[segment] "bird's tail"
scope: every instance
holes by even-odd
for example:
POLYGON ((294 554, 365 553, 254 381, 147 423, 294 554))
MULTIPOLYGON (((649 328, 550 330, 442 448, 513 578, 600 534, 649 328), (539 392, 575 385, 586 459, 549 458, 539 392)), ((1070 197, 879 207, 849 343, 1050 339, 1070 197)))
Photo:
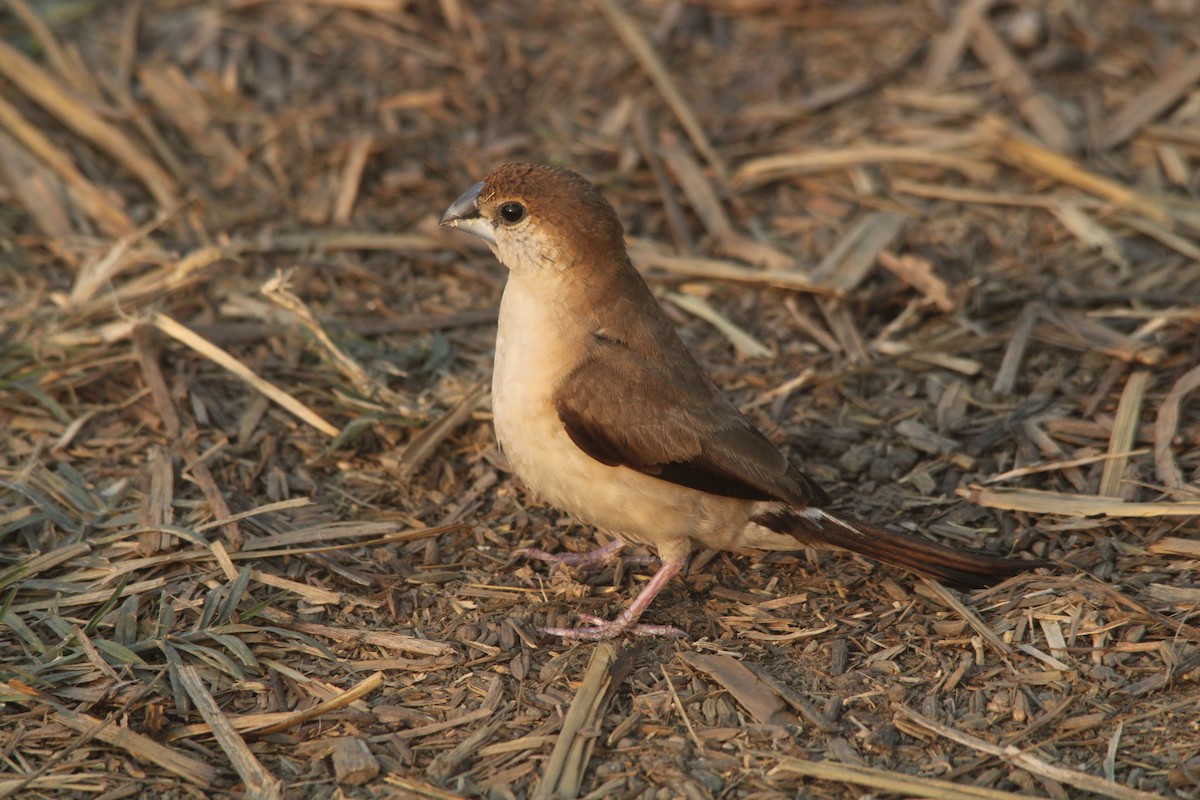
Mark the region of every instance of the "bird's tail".
POLYGON ((824 545, 849 550, 892 565, 934 578, 960 589, 982 588, 1033 568, 1049 565, 1042 561, 1019 560, 979 554, 938 544, 910 535, 877 526, 847 515, 833 513, 811 507, 799 512, 791 510, 775 511, 757 515, 753 521, 778 533, 794 536, 803 545, 824 545))

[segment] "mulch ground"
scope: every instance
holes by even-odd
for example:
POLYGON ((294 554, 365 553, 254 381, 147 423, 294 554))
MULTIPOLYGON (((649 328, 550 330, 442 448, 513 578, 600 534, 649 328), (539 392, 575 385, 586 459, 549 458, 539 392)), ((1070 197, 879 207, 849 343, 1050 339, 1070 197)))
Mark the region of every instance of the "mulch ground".
POLYGON ((0 797, 708 798, 1184 798, 1200 793, 1200 303, 1200 10, 1195 2, 605 0, 565 3, 376 0, 64 2, 7 1, 0 16, 0 797), (970 596, 843 553, 701 553, 646 616, 686 628, 692 640, 570 644, 543 637, 540 626, 618 611, 650 574, 642 565, 560 574, 510 557, 517 546, 588 550, 595 534, 539 503, 511 476, 491 434, 486 393, 503 270, 476 242, 437 227, 438 215, 462 191, 504 160, 548 161, 577 169, 606 191, 626 224, 632 256, 712 378, 850 512, 966 548, 1035 555, 1057 565, 970 596))

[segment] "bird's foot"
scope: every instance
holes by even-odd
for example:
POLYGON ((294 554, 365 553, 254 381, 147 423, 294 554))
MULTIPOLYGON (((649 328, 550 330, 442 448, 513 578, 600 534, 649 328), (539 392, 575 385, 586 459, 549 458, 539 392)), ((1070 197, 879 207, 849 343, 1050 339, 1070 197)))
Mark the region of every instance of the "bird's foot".
POLYGON ((674 638, 689 638, 685 632, 673 626, 641 624, 637 621, 655 597, 672 578, 681 572, 686 563, 686 558, 665 562, 629 605, 616 619, 609 621, 589 614, 580 614, 581 620, 590 624, 585 627, 560 628, 556 627, 543 629, 547 634, 559 636, 565 639, 604 640, 615 638, 626 633, 644 636, 662 636, 674 638))
POLYGON ((609 640, 627 633, 640 636, 653 636, 688 639, 688 634, 682 630, 670 625, 641 624, 634 619, 623 614, 613 620, 608 620, 589 614, 579 614, 580 619, 589 625, 577 627, 547 627, 542 629, 547 634, 569 640, 573 639, 595 641, 609 640))
MULTIPOLYGON (((534 548, 522 548, 515 550, 513 554, 517 556, 549 563, 553 569, 562 566, 593 568, 605 566, 621 557, 620 552, 625 546, 623 542, 614 540, 603 546, 583 553, 554 553, 534 548)), ((622 559, 628 563, 647 563, 651 557, 647 556, 627 556, 622 559)))

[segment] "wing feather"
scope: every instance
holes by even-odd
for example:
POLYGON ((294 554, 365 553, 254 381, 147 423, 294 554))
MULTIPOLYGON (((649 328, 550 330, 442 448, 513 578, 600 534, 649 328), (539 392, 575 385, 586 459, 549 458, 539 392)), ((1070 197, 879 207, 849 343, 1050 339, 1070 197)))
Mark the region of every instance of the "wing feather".
POLYGON ((591 457, 610 466, 622 465, 676 484, 719 495, 752 500, 780 500, 799 508, 827 503, 826 492, 789 463, 785 455, 763 436, 711 382, 681 346, 667 357, 645 358, 621 341, 597 333, 588 354, 560 385, 554 397, 557 413, 572 441, 591 457))

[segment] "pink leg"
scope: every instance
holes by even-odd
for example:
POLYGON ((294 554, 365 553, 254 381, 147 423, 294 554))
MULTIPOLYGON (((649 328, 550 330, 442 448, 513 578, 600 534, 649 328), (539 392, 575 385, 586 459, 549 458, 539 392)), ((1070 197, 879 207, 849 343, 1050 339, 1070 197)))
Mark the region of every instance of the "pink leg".
MULTIPOLYGON (((532 548, 522 548, 514 551, 514 555, 550 563, 552 567, 565 566, 592 568, 604 566, 617 559, 621 550, 625 547, 624 543, 618 540, 614 540, 605 545, 584 553, 553 553, 543 550, 532 548)), ((625 557, 631 563, 643 563, 650 559, 643 557, 625 557)))
POLYGON ((687 563, 686 560, 664 563, 633 601, 616 619, 609 621, 590 615, 579 615, 584 622, 591 623, 589 627, 556 628, 550 627, 544 629, 546 633, 568 639, 608 640, 627 632, 642 635, 687 638, 687 634, 678 628, 668 625, 644 625, 636 623, 641 615, 672 578, 679 574, 687 563))

